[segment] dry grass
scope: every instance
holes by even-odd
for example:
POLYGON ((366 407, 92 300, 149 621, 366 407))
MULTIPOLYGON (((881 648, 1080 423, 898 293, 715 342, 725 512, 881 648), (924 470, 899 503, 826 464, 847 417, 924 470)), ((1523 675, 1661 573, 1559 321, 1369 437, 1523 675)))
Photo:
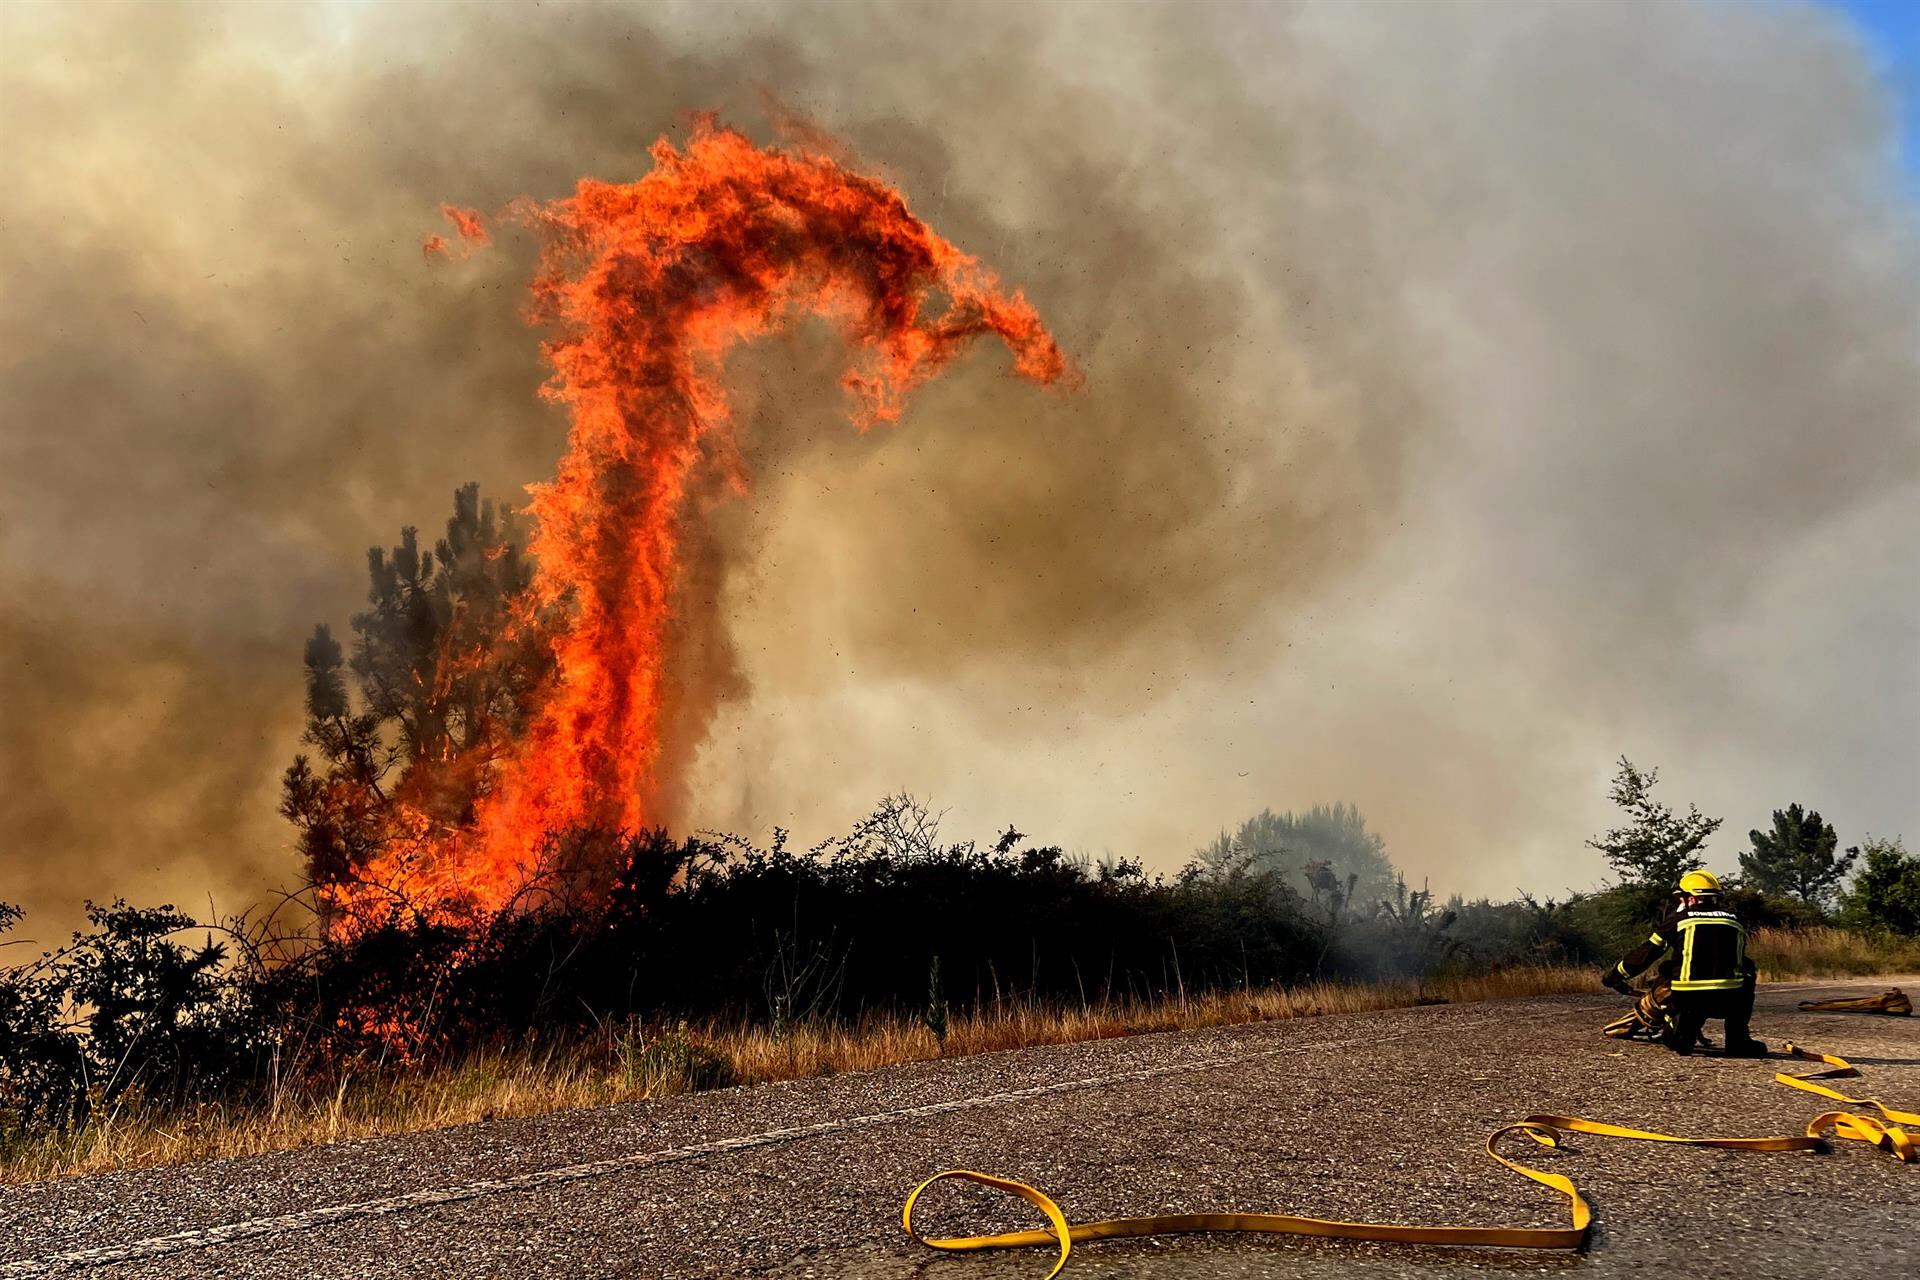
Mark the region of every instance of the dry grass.
MULTIPOLYGON (((1061 1007, 1023 1004, 952 1020, 944 1056, 964 1056, 1032 1046, 1075 1043, 1154 1032, 1234 1025, 1335 1013, 1355 1013, 1427 1003, 1452 1003, 1591 990, 1595 979, 1591 969, 1527 967, 1478 977, 1435 979, 1426 983, 1316 984, 1296 988, 1235 990, 1160 1002, 1061 1007)), ((726 1056, 741 1081, 754 1083, 868 1069, 942 1056, 939 1043, 921 1022, 885 1017, 849 1027, 802 1027, 778 1036, 763 1026, 712 1033, 710 1042, 726 1056)))
POLYGON ((1867 935, 1827 926, 1793 930, 1764 928, 1753 931, 1749 949, 1764 981, 1920 973, 1920 939, 1867 935))
MULTIPOLYGON (((944 1048, 918 1019, 886 1015, 850 1025, 803 1025, 778 1033, 763 1026, 739 1024, 612 1029, 585 1040, 488 1052, 433 1069, 342 1074, 319 1083, 283 1086, 259 1103, 159 1111, 132 1102, 66 1138, 43 1138, 0 1149, 0 1184, 312 1146, 341 1140, 680 1094, 707 1088, 835 1074, 941 1057, 944 1048)), ((1479 976, 1377 984, 1315 984, 1296 988, 1235 990, 1157 1002, 1060 1007, 1021 1003, 951 1020, 943 1056, 964 1056, 1022 1047, 1082 1042, 1138 1034, 1412 1006, 1594 991, 1597 971, 1583 967, 1514 967, 1479 976)), ((1920 941, 1881 942, 1836 929, 1761 930, 1753 935, 1752 950, 1765 981, 1920 971, 1920 941)))
MULTIPOLYGON (((891 1015, 847 1025, 802 1025, 780 1033, 759 1025, 628 1027, 569 1043, 491 1051, 429 1070, 347 1073, 320 1082, 282 1086, 257 1103, 157 1110, 131 1100, 72 1136, 40 1138, 0 1149, 0 1184, 305 1147, 356 1138, 665 1096, 732 1084, 750 1084, 855 1071, 941 1057, 943 1048, 923 1023, 891 1015)), ((1363 985, 1317 984, 1297 988, 1239 990, 1158 1002, 1064 1007, 1021 1004, 951 1020, 943 1055, 962 1056, 1020 1047, 1080 1042, 1152 1032, 1404 1007, 1424 1002, 1460 1002, 1591 990, 1595 981, 1589 969, 1528 967, 1474 977, 1363 985)))

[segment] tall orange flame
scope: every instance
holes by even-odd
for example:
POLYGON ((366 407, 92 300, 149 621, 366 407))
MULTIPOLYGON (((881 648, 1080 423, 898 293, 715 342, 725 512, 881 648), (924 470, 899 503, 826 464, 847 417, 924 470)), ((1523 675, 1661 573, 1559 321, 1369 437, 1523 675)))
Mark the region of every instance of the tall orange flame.
MULTIPOLYGON (((537 571, 532 610, 563 620, 551 634, 556 672, 527 733, 496 762, 470 829, 438 836, 417 830, 402 842, 414 887, 482 909, 498 907, 523 883, 547 835, 574 829, 639 830, 657 788, 666 632, 677 565, 677 524, 696 469, 713 458, 742 486, 724 377, 727 351, 807 312, 837 319, 854 351, 842 384, 853 394, 856 426, 897 420, 909 392, 948 365, 976 336, 996 335, 1010 348, 1016 373, 1044 384, 1069 376, 1064 358, 1022 294, 1003 292, 993 274, 914 217, 900 193, 819 153, 758 148, 742 135, 703 117, 684 151, 663 139, 652 148, 654 171, 632 184, 582 180, 573 196, 542 206, 522 201, 511 213, 546 233, 534 290, 534 319, 558 330, 544 348, 555 372, 543 393, 571 411, 569 446, 552 483, 530 486, 537 571)), ((482 242, 487 233, 478 216, 452 209, 462 239, 482 242)))

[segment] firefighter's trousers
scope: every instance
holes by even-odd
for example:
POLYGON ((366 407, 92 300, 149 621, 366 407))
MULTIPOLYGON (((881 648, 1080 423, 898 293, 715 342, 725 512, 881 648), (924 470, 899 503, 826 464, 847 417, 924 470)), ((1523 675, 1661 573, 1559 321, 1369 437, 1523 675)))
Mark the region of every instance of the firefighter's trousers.
POLYGON ((1754 1004, 1756 976, 1749 966, 1741 986, 1733 989, 1709 991, 1674 991, 1665 978, 1659 979, 1642 1000, 1640 1011, 1643 1020, 1660 1030, 1663 1043, 1680 1052, 1689 1052, 1698 1041, 1705 1023, 1710 1019, 1723 1019, 1726 1043, 1733 1045, 1750 1040, 1750 1020, 1754 1004))

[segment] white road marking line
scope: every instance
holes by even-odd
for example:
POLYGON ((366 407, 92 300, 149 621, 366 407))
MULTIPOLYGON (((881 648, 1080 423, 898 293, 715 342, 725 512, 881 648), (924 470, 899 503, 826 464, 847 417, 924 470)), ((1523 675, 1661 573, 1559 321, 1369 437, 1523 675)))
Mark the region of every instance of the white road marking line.
MULTIPOLYGON (((889 1123, 954 1113, 1042 1097, 1242 1064, 1260 1059, 1376 1044, 1426 1033, 1426 1027, 1390 1034, 1267 1049, 1205 1058, 865 1114, 807 1125, 770 1129, 753 1134, 526 1173, 259 1218, 141 1239, 123 1244, 68 1251, 0 1263, 0 1278, 34 1277, 160 1257, 253 1238, 308 1230, 334 1223, 524 1191, 721 1154, 882 1126, 889 1123)), ((1514 1019, 1482 1018, 1453 1029, 1466 1030, 1497 1021, 1511 1023, 1514 1019)), ((1569 1011, 1570 1006, 1557 1005, 1522 1022, 1569 1011)))

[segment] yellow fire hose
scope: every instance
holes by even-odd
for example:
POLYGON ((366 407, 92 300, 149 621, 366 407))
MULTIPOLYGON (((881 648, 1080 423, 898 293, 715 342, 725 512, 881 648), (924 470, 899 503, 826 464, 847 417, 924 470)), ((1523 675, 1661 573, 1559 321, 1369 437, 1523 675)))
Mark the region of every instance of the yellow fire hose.
POLYGON ((1171 1234, 1250 1232, 1414 1244, 1534 1249, 1578 1249, 1587 1241, 1592 1210, 1570 1179, 1523 1165, 1495 1149, 1502 1138, 1517 1132, 1546 1147, 1558 1147, 1557 1133, 1580 1133, 1644 1141, 1748 1151, 1826 1150, 1824 1134, 1830 1128, 1836 1137, 1867 1142, 1907 1162, 1920 1161, 1920 1140, 1900 1126, 1920 1124, 1920 1115, 1893 1109, 1875 1099, 1856 1099, 1820 1084, 1816 1080, 1858 1077, 1861 1073, 1844 1059, 1788 1045, 1785 1049, 1796 1057, 1825 1064, 1832 1069, 1795 1075, 1777 1073, 1778 1082, 1855 1106, 1875 1108, 1880 1119, 1847 1111, 1829 1111, 1809 1122, 1804 1136, 1693 1138, 1628 1128, 1582 1118, 1535 1114, 1493 1131, 1484 1147, 1491 1159, 1524 1177, 1564 1194, 1570 1203, 1571 1225, 1565 1228, 1425 1226, 1354 1222, 1265 1213, 1161 1214, 1071 1224, 1055 1200, 1029 1184, 970 1170, 945 1170, 914 1187, 903 1206, 902 1225, 913 1240, 934 1250, 957 1252, 1057 1245, 1057 1258, 1044 1280, 1053 1280, 1067 1264, 1073 1244, 1100 1240, 1171 1234), (1020 1197, 1042 1210, 1049 1227, 991 1235, 933 1238, 923 1236, 912 1223, 915 1206, 927 1189, 947 1179, 974 1183, 1020 1197))
POLYGON ((1843 1058, 1807 1050, 1787 1041, 1785 1051, 1799 1059, 1827 1064, 1833 1069, 1799 1074, 1775 1073, 1777 1082, 1854 1106, 1875 1108, 1881 1119, 1844 1111, 1827 1112, 1809 1122, 1808 1134, 1818 1134, 1831 1127, 1839 1137, 1868 1142, 1908 1163, 1920 1163, 1920 1139, 1901 1126, 1920 1125, 1920 1114, 1890 1108, 1877 1099, 1856 1098, 1817 1083, 1821 1079, 1859 1078, 1862 1073, 1843 1058))

